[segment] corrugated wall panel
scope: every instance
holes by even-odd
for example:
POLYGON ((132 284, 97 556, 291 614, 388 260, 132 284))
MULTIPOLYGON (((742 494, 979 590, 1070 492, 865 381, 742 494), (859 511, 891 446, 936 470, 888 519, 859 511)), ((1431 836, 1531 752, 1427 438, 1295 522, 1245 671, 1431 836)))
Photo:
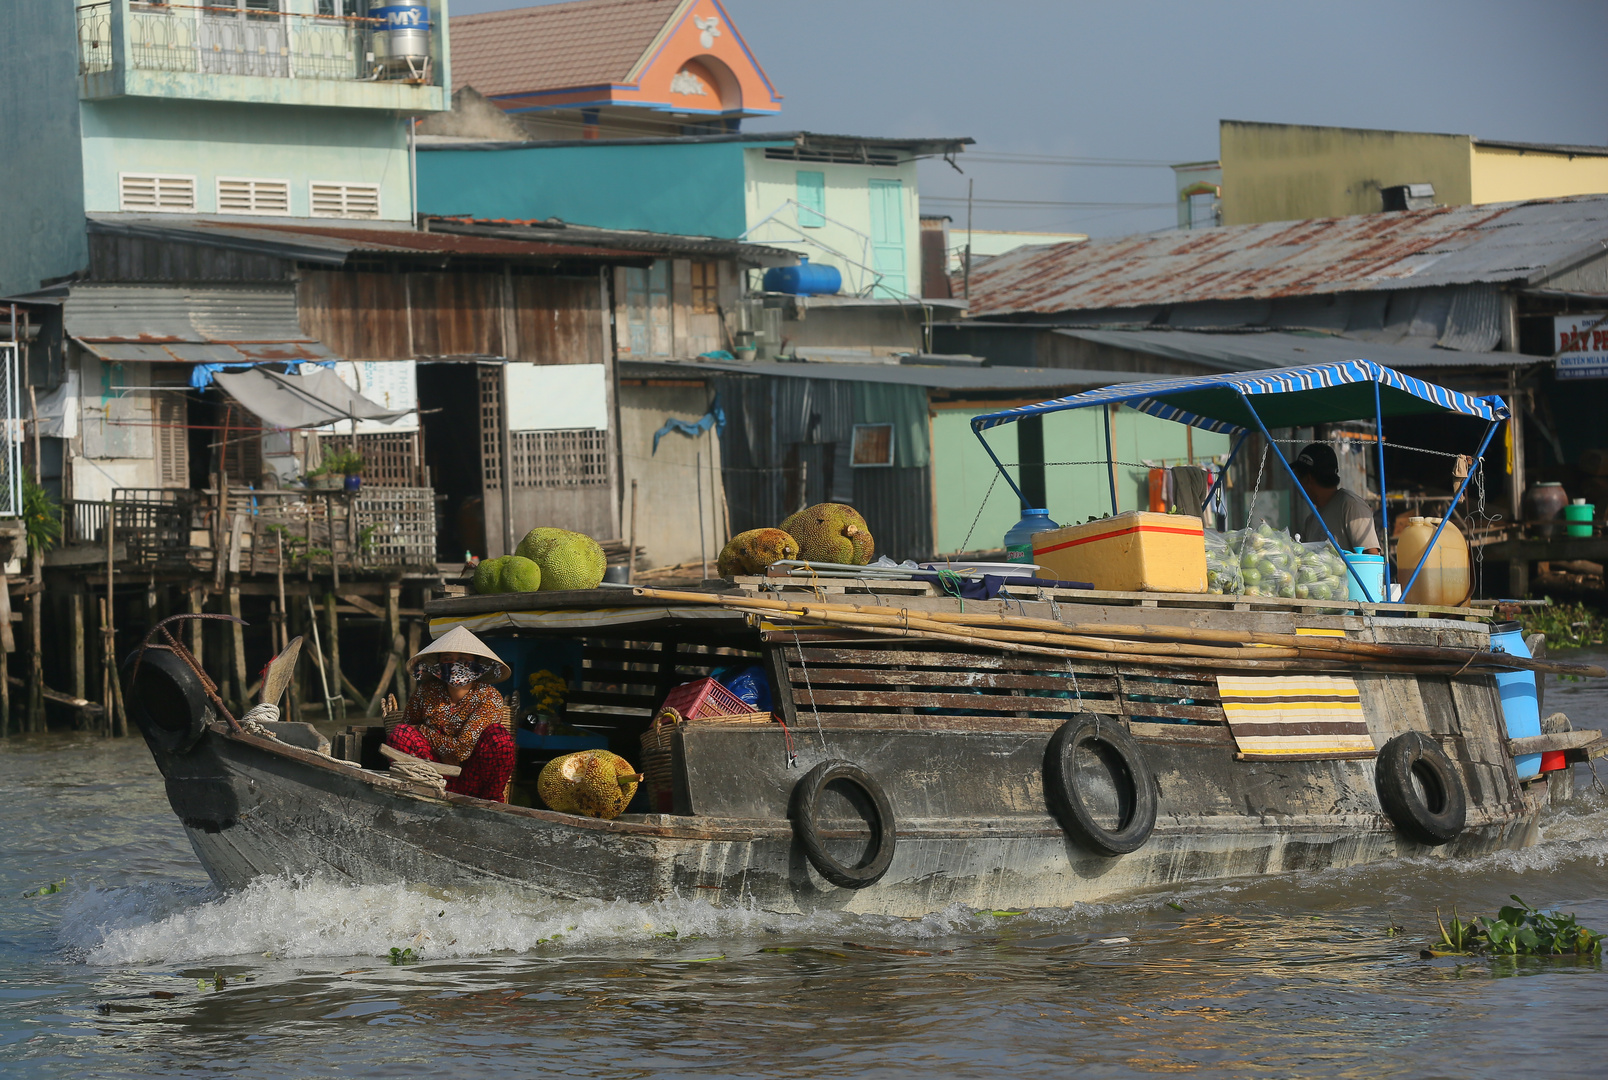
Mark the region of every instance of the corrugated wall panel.
POLYGON ((930 468, 886 467, 853 469, 854 505, 865 519, 875 540, 878 556, 885 555, 896 561, 907 559, 926 559, 934 553, 932 526, 930 468))

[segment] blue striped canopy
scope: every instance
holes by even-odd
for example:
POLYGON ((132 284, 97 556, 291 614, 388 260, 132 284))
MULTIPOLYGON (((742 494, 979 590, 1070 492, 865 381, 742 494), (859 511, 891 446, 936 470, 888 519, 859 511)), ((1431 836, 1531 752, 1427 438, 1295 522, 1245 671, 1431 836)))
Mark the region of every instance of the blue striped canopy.
POLYGON ((1508 408, 1500 397, 1474 397, 1409 376, 1366 359, 1311 366, 1125 383, 975 417, 972 422, 974 432, 1040 414, 1099 405, 1123 404, 1155 416, 1218 432, 1229 433, 1258 428, 1258 417, 1270 430, 1376 417, 1375 387, 1377 383, 1379 407, 1385 417, 1433 413, 1464 415, 1493 422, 1508 418, 1508 408), (1248 398, 1259 396, 1254 413, 1248 398))

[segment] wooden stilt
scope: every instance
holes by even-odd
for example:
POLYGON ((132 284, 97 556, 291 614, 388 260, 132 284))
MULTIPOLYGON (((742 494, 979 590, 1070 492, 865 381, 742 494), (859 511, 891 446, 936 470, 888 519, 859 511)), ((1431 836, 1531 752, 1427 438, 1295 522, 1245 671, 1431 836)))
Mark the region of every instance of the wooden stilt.
POLYGON ((336 597, 333 591, 326 594, 324 601, 328 641, 327 646, 329 669, 326 673, 331 695, 331 703, 336 710, 337 715, 333 718, 339 723, 345 723, 345 707, 343 695, 343 685, 346 680, 341 672, 339 638, 339 622, 336 610, 336 597))
POLYGON ((37 552, 33 556, 32 578, 35 588, 29 599, 28 615, 29 625, 30 656, 29 661, 27 730, 37 732, 47 731, 43 693, 42 646, 42 554, 37 552))
MULTIPOLYGON (((203 632, 204 620, 189 620, 190 637, 189 650, 204 670, 204 636, 203 632)), ((192 583, 188 591, 188 609, 191 614, 203 614, 206 591, 204 586, 192 583)))
MULTIPOLYGON (((243 626, 238 622, 230 623, 232 672, 241 713, 251 708, 247 688, 249 681, 245 653, 243 626)), ((237 581, 229 587, 227 601, 230 615, 237 619, 241 617, 241 595, 239 586, 237 581)))
POLYGON ((10 599, 10 578, 0 571, 0 738, 8 737, 11 732, 11 703, 9 677, 9 660, 16 647, 11 618, 12 614, 10 599))
POLYGON ((400 607, 401 583, 393 582, 388 587, 386 613, 391 662, 389 666, 390 680, 382 680, 378 693, 382 700, 388 688, 387 682, 393 682, 398 701, 405 697, 405 688, 401 674, 401 668, 406 660, 403 654, 404 640, 401 630, 400 607))
MULTIPOLYGON (((416 655, 420 648, 421 624, 415 620, 409 620, 407 631, 407 643, 405 651, 404 661, 416 655)), ((414 676, 411 670, 404 671, 407 694, 403 696, 403 701, 415 691, 416 687, 414 676)))
MULTIPOLYGON (((75 697, 85 699, 88 695, 86 660, 87 646, 83 592, 75 590, 69 598, 72 642, 72 692, 75 697)), ((76 714, 75 726, 83 728, 90 720, 82 711, 76 714)))

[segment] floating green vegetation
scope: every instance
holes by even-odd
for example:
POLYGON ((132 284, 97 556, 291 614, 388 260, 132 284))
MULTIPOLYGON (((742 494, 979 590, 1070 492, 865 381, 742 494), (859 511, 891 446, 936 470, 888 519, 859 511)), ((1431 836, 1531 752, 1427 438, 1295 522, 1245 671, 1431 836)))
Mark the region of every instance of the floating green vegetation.
POLYGON ((389 953, 389 961, 393 966, 397 966, 415 963, 418 958, 413 949, 409 948, 404 949, 393 947, 389 953))
POLYGON ((1001 918, 1019 916, 1024 914, 1024 911, 1014 910, 991 910, 983 913, 991 916, 1001 918))
POLYGON ((227 980, 219 973, 215 972, 211 979, 201 978, 197 978, 197 990, 204 992, 210 988, 215 991, 221 991, 225 989, 227 985, 227 980))
POLYGON ((65 877, 58 881, 46 884, 22 894, 23 898, 38 898, 55 894, 61 892, 64 888, 67 880, 65 877))
POLYGON ((1551 914, 1531 907, 1516 895, 1512 895, 1515 906, 1503 906, 1493 920, 1475 916, 1463 921, 1455 912, 1449 924, 1436 917, 1441 936, 1435 947, 1422 951, 1425 957, 1488 955, 1503 956, 1601 956, 1604 935, 1578 924, 1574 915, 1551 914))
POLYGON ((1549 604, 1520 608, 1517 615, 1526 635, 1539 632, 1544 634, 1549 648, 1582 647, 1608 644, 1608 622, 1600 611, 1583 603, 1549 604))

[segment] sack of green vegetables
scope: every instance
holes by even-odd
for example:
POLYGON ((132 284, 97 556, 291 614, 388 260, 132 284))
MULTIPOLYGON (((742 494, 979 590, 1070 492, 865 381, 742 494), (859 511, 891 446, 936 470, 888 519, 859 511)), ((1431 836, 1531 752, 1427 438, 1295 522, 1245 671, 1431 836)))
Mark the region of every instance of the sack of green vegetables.
POLYGON ((1347 598, 1347 567, 1328 541, 1303 545, 1285 530, 1275 530, 1265 522, 1256 527, 1228 533, 1206 533, 1208 593, 1322 600, 1347 598))

